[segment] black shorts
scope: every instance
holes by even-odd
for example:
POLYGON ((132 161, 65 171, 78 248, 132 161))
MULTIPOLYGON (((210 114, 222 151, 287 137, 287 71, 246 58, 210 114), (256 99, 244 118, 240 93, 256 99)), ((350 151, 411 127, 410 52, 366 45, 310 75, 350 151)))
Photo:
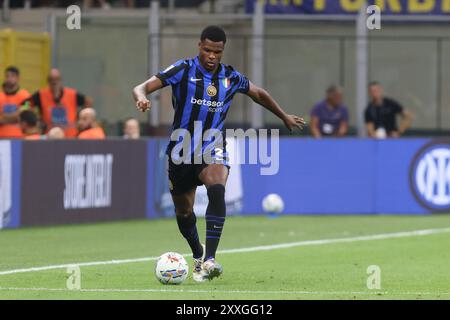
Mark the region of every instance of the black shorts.
MULTIPOLYGON (((185 193, 191 190, 192 188, 203 185, 203 182, 199 178, 201 171, 209 165, 205 163, 199 164, 184 164, 186 163, 176 164, 171 160, 167 154, 166 159, 167 161, 166 166, 168 175, 169 183, 169 189, 172 195, 180 195, 185 193)), ((230 166, 225 164, 229 171, 230 166)))

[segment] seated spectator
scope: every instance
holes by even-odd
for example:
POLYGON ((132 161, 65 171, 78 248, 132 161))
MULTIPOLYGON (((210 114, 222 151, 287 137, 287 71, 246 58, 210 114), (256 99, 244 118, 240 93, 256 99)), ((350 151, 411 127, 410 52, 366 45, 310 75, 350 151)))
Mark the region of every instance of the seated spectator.
POLYGON ((399 137, 411 126, 413 118, 413 114, 404 109, 399 103, 392 99, 385 97, 384 96, 383 88, 379 82, 372 82, 369 86, 369 93, 370 101, 365 112, 365 119, 368 135, 370 137, 380 138, 393 137, 399 137), (399 127, 397 124, 397 117, 399 114, 402 120, 399 127))
POLYGON ((349 117, 347 108, 342 103, 343 94, 340 87, 333 85, 328 88, 326 92, 326 98, 314 106, 311 112, 311 121, 310 125, 312 134, 315 138, 319 138, 323 136, 331 136, 338 137, 345 136, 348 131, 348 125, 349 117))
POLYGON ((38 118, 34 112, 30 110, 23 110, 19 115, 19 123, 25 139, 28 140, 40 140, 45 138, 46 137, 41 135, 41 132, 39 127, 38 118))
POLYGON ((123 130, 124 134, 123 138, 126 139, 139 139, 140 137, 140 125, 137 119, 133 118, 130 118, 125 121, 123 130))
POLYGON ((78 126, 79 131, 78 138, 81 139, 105 139, 106 136, 103 129, 99 126, 96 120, 96 111, 91 108, 86 108, 81 110, 79 115, 78 126))
POLYGON ((19 82, 20 78, 20 73, 18 68, 11 66, 5 69, 5 80, 3 84, 3 90, 0 94, 0 138, 21 138, 23 135, 19 123, 19 115, 22 102, 26 99, 31 95, 25 90, 20 88, 19 82))
POLYGON ((62 128, 58 127, 54 127, 48 131, 46 136, 48 140, 60 140, 65 138, 64 130, 62 128))
POLYGON ((49 86, 40 90, 32 95, 32 96, 29 100, 32 107, 38 107, 42 121, 48 130, 56 126, 64 129, 66 137, 77 137, 77 114, 80 108, 87 108, 92 106, 92 100, 80 93, 76 90, 68 87, 64 87, 62 83, 62 78, 58 69, 52 69, 49 74, 47 79, 49 86))

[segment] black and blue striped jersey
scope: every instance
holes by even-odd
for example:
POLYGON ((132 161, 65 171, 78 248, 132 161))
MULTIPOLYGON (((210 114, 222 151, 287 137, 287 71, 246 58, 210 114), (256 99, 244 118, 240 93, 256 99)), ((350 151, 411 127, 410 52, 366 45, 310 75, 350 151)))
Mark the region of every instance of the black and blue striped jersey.
MULTIPOLYGON (((174 118, 172 126, 172 131, 179 129, 185 129, 193 138, 195 130, 199 127, 194 128, 194 122, 201 122, 202 128, 202 135, 209 129, 223 130, 225 119, 231 105, 233 97, 237 92, 246 93, 249 91, 249 80, 243 75, 235 70, 230 66, 224 64, 220 64, 216 72, 212 73, 203 68, 198 57, 192 59, 180 60, 155 76, 162 81, 163 86, 172 86, 172 99, 175 112, 174 118)), ((168 153, 177 142, 171 141, 168 146, 168 153)), ((204 149, 205 145, 201 148, 204 149)))

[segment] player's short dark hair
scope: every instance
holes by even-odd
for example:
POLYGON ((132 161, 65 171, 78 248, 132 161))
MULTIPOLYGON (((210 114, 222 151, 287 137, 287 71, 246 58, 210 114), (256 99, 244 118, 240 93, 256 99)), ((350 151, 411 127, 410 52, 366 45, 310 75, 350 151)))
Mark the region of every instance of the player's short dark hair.
POLYGON ((202 31, 201 35, 200 40, 203 41, 206 39, 208 39, 214 42, 222 42, 225 44, 227 39, 225 31, 221 28, 222 27, 212 25, 207 27, 202 31))
POLYGON ((14 66, 10 66, 5 69, 5 73, 10 72, 16 74, 18 77, 20 74, 20 72, 18 68, 14 66))
POLYGON ((19 115, 20 122, 23 122, 32 127, 36 126, 38 120, 36 115, 33 111, 29 110, 23 110, 19 115))
POLYGON ((371 81, 368 86, 370 88, 374 86, 381 86, 381 83, 378 81, 371 81))

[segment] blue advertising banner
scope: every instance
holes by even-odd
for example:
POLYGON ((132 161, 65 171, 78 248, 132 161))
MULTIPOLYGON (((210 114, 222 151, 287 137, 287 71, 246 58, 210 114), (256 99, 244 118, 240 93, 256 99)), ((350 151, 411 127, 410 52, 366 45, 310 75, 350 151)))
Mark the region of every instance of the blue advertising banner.
MULTIPOLYGON (((241 164, 238 171, 237 179, 227 186, 227 192, 231 203, 237 203, 239 210, 229 210, 234 213, 247 214, 263 214, 262 201, 267 194, 274 193, 279 194, 285 202, 284 214, 426 214, 442 212, 450 212, 450 140, 410 139, 375 140, 371 139, 324 139, 320 140, 291 138, 281 138, 279 149, 279 171, 273 175, 261 175, 262 164, 241 164)), ((173 207, 168 190, 166 173, 163 159, 165 142, 152 139, 149 143, 149 155, 148 214, 149 218, 169 216, 173 215, 173 207)))
POLYGON ((369 140, 347 139, 342 140, 282 139, 280 146, 280 169, 277 175, 261 177, 258 166, 247 165, 243 167, 243 180, 245 193, 243 213, 261 214, 261 203, 266 194, 277 193, 282 197, 285 203, 285 214, 423 214, 441 211, 450 211, 450 142, 438 145, 440 149, 432 148, 426 152, 420 151, 427 145, 435 146, 435 142, 428 139, 382 140, 369 140), (414 165, 418 160, 421 165, 414 165))
POLYGON ((278 194, 283 198, 285 205, 284 214, 366 214, 375 213, 374 207, 375 203, 374 183, 376 174, 376 160, 375 156, 376 144, 369 140, 347 139, 343 140, 331 139, 318 140, 310 139, 281 139, 280 143, 279 168, 278 174, 270 176, 261 176, 258 166, 248 165, 244 166, 244 190, 252 190, 253 192, 246 192, 246 197, 244 201, 244 212, 257 214, 262 212, 261 204, 264 197, 272 192, 278 194))
MULTIPOLYGON (((351 14, 356 14, 359 10, 366 0, 265 0, 265 12, 269 14, 332 14, 336 15, 351 14)), ((380 7, 382 14, 399 15, 450 15, 450 0, 368 0, 368 5, 376 5, 380 7)), ((246 13, 254 13, 255 2, 261 0, 246 0, 246 13)))
POLYGON ((16 228, 20 226, 20 195, 21 189, 20 185, 21 181, 21 147, 22 145, 20 141, 12 141, 2 140, 0 143, 0 229, 5 228, 16 228))
MULTIPOLYGON (((450 139, 390 139, 384 140, 362 139, 330 139, 280 138, 279 157, 273 157, 277 171, 275 175, 262 175, 262 169, 268 164, 232 164, 226 191, 227 214, 263 214, 262 201, 266 195, 273 193, 280 194, 285 204, 284 214, 425 214, 450 212, 450 139)), ((173 217, 174 209, 169 191, 165 153, 167 139, 150 139, 145 143, 117 143, 112 141, 105 145, 92 145, 97 153, 109 146, 119 151, 126 146, 125 152, 114 154, 114 163, 132 163, 133 166, 119 167, 113 172, 117 185, 110 190, 116 190, 112 199, 119 200, 117 213, 126 212, 123 208, 134 207, 132 217, 143 217, 144 198, 147 199, 147 218, 173 217), (128 157, 129 153, 134 155, 132 162, 128 157), (130 184, 137 190, 131 192, 130 184), (133 194, 124 198, 121 194, 133 194)), ((26 213, 26 209, 33 197, 44 200, 43 195, 35 195, 37 188, 35 183, 39 184, 44 178, 35 175, 41 172, 51 172, 51 176, 59 177, 63 171, 52 165, 50 170, 33 170, 40 162, 29 156, 40 153, 49 154, 46 150, 37 151, 48 145, 2 140, 0 144, 0 228, 15 228, 26 225, 26 218, 33 217, 41 221, 50 210, 45 209, 37 216, 26 213)), ((196 196, 195 213, 200 216, 204 214, 208 200, 205 191, 199 188, 196 196)), ((107 218, 122 219, 123 215, 111 216, 115 211, 114 206, 107 209, 107 218)), ((245 144, 237 158, 249 156, 249 145, 245 144)), ((86 221, 93 221, 95 212, 87 211, 86 221)), ((82 145, 73 145, 68 150, 87 147, 82 145)), ((65 142, 61 142, 62 152, 67 152, 65 142)), ((240 143, 229 141, 229 151, 233 150, 233 143, 240 143)), ((47 185, 51 185, 52 178, 47 175, 47 185)), ((45 204, 38 202, 42 209, 45 204)))

